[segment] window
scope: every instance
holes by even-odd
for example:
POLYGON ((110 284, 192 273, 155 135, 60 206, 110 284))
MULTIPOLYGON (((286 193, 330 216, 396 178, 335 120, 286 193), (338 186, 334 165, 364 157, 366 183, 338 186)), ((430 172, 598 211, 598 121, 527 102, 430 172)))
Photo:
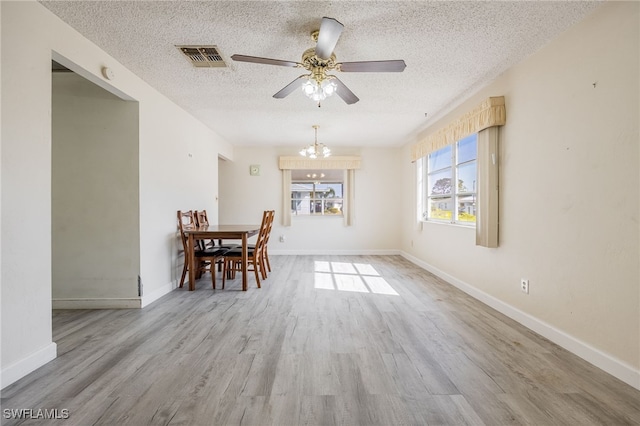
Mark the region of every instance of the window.
POLYGON ((343 216, 343 186, 344 172, 340 170, 315 171, 311 170, 296 170, 292 176, 291 191, 291 211, 292 215, 301 216, 343 216))
POLYGON ((425 175, 418 178, 427 183, 423 190, 422 219, 472 225, 476 223, 477 175, 477 134, 473 134, 452 144, 431 153, 421 159, 422 163, 420 169, 425 175))

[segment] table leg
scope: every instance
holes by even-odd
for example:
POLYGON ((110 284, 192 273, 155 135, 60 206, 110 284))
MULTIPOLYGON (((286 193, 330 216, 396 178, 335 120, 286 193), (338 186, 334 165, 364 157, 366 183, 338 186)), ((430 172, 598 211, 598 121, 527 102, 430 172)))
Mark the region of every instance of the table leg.
POLYGON ((247 260, 248 256, 247 239, 247 234, 243 232, 242 237, 242 290, 247 292, 247 260))
POLYGON ((189 273, 189 291, 195 291, 195 263, 194 244, 194 240, 193 236, 190 232, 188 235, 188 257, 189 267, 188 265, 189 273))

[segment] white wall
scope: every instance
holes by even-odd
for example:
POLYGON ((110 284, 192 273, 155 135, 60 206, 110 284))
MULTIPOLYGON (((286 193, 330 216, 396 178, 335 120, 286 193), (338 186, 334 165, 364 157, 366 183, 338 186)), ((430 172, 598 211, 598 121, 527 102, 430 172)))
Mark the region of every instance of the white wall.
POLYGON ((133 308, 139 304, 138 285, 140 245, 139 214, 138 102, 126 102, 73 72, 57 72, 52 74, 52 292, 54 308, 89 307, 95 302, 99 302, 105 307, 129 301, 133 308))
MULTIPOLYGON (((413 195, 405 200, 402 250, 413 259, 610 372, 640 388, 640 265, 638 216, 639 206, 639 3, 616 3, 605 4, 594 14, 531 57, 514 67, 422 134, 427 134, 440 128, 487 97, 505 95, 508 124, 501 128, 500 209, 500 248, 490 249, 474 246, 474 230, 425 222, 423 232, 416 231, 413 195), (521 293, 519 286, 520 277, 530 279, 530 294, 521 293)), ((406 169, 402 179, 403 186, 416 188, 413 170, 406 169)), ((409 146, 403 152, 403 163, 409 165, 409 146)))
POLYGON ((283 227, 281 223, 282 186, 281 172, 278 168, 278 156, 283 155, 298 155, 295 148, 270 148, 245 147, 236 149, 234 162, 220 161, 220 223, 260 223, 262 210, 275 209, 276 215, 269 245, 270 254, 339 253, 385 253, 396 252, 400 244, 400 225, 398 219, 400 208, 397 195, 397 178, 400 174, 400 148, 380 149, 368 148, 356 149, 331 147, 335 155, 361 155, 363 167, 355 172, 356 199, 355 204, 355 221, 353 226, 345 227, 341 217, 293 217, 291 227, 283 227), (261 176, 249 176, 249 166, 253 164, 261 165, 261 176), (285 235, 285 243, 279 241, 280 235, 285 235))
POLYGON ((231 146, 76 32, 36 2, 22 2, 1 2, 2 149, 1 180, 2 211, 1 320, 2 388, 55 357, 55 345, 52 341, 51 320, 51 63, 52 57, 91 81, 122 97, 139 101, 139 146, 140 272, 144 287, 142 306, 149 303, 175 286, 177 262, 176 209, 207 209, 216 218, 217 157, 234 158, 231 146), (108 82, 100 75, 103 65, 112 68, 116 77, 108 82), (37 258, 33 257, 37 246, 37 258))

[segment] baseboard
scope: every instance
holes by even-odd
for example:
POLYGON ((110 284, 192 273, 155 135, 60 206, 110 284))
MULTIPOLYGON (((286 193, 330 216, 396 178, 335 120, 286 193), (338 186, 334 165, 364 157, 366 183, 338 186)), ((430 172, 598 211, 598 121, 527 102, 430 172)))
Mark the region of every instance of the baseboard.
POLYGON ((2 369, 0 373, 0 388, 4 389, 5 388, 23 377, 56 358, 57 354, 57 344, 53 342, 43 348, 22 359, 21 360, 2 369))
POLYGON ((366 250, 294 250, 277 250, 269 249, 269 256, 274 255, 388 255, 400 255, 402 251, 395 249, 366 250))
POLYGON ((141 298, 135 297, 137 298, 102 298, 52 299, 52 309, 137 309, 141 308, 141 298))
POLYGON ((141 301, 141 309, 149 305, 157 300, 163 296, 169 293, 174 290, 177 286, 177 282, 171 282, 167 284, 152 292, 147 295, 143 294, 141 301))
POLYGON ((401 256, 444 280, 473 297, 562 347, 597 367, 635 388, 640 390, 640 371, 628 364, 558 329, 553 326, 494 297, 405 252, 401 251, 401 256))

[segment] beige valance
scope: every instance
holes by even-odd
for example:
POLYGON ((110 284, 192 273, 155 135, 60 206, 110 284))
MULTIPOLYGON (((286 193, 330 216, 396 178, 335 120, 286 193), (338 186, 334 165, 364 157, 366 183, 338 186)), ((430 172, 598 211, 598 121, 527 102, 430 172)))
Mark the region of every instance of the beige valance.
POLYGON ((358 156, 341 156, 319 159, 311 159, 299 156, 281 156, 279 159, 279 169, 284 170, 298 170, 303 169, 307 170, 338 169, 345 170, 352 169, 360 169, 361 165, 361 158, 358 156))
POLYGON ((465 114, 442 129, 419 140, 412 148, 411 156, 414 161, 472 134, 490 127, 505 125, 506 119, 505 101, 503 96, 498 97, 491 97, 487 99, 471 111, 465 114))

